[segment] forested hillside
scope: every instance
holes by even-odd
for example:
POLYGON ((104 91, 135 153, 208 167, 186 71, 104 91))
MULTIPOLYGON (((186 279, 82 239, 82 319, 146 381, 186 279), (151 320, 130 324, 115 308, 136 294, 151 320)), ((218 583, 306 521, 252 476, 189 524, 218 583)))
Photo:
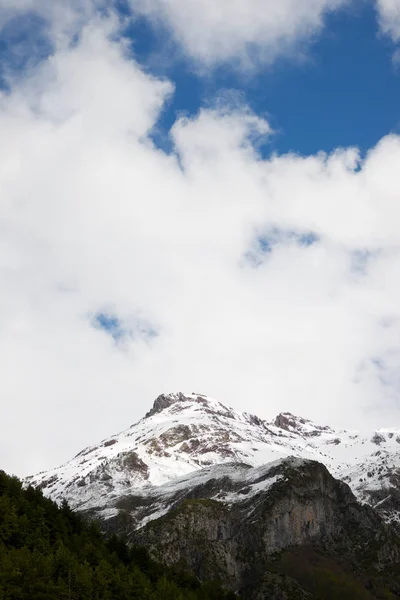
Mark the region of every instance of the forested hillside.
POLYGON ((95 523, 88 524, 65 504, 60 507, 50 500, 44 497, 41 491, 30 487, 24 490, 20 481, 0 471, 0 600, 214 600, 234 600, 235 595, 224 591, 215 583, 203 584, 182 570, 165 567, 151 560, 144 549, 137 547, 128 547, 117 537, 105 538, 95 523))

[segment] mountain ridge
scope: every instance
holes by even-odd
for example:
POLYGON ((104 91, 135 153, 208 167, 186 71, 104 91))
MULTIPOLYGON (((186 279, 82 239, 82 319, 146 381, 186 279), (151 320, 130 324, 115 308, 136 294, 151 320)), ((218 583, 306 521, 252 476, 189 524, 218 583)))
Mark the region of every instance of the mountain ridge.
POLYGON ((282 412, 269 422, 249 413, 242 413, 204 394, 185 394, 180 392, 158 396, 144 417, 124 431, 103 440, 99 445, 85 448, 70 461, 59 467, 27 478, 26 482, 41 487, 46 495, 59 502, 65 498, 75 508, 82 511, 102 510, 102 519, 116 515, 112 508, 119 499, 135 492, 151 495, 157 487, 172 484, 180 478, 220 464, 244 464, 254 468, 291 456, 298 458, 318 461, 324 464, 334 476, 349 484, 358 499, 376 507, 388 522, 399 523, 400 507, 399 489, 400 477, 400 429, 377 429, 366 435, 350 430, 336 430, 326 425, 322 426, 287 412, 282 412))

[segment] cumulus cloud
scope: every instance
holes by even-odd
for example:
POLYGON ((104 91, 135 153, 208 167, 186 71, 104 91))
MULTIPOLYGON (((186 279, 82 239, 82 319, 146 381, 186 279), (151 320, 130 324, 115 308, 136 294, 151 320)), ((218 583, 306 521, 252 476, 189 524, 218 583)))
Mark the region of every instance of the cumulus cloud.
POLYGON ((227 61, 237 61, 248 66, 256 61, 269 62, 273 60, 279 55, 292 52, 299 42, 307 42, 321 31, 326 15, 350 3, 348 0, 282 0, 278 2, 274 0, 197 0, 131 0, 133 10, 148 16, 156 23, 170 28, 177 42, 181 44, 186 52, 199 62, 208 66, 227 61))
POLYGON ((219 102, 190 119, 179 119, 170 131, 174 151, 169 155, 154 146, 150 134, 174 86, 143 71, 116 36, 113 21, 97 19, 85 27, 76 45, 60 47, 54 55, 0 96, 0 343, 2 415, 1 467, 24 474, 55 465, 87 445, 131 424, 145 413, 158 393, 178 390, 203 392, 268 419, 285 409, 325 422, 353 427, 390 423, 399 418, 400 261, 397 224, 399 220, 398 181, 400 137, 387 136, 361 160, 356 148, 304 157, 293 154, 262 159, 257 148, 273 134, 268 123, 245 107, 219 102))
MULTIPOLYGON (((0 85, 4 86, 13 87, 15 80, 26 75, 27 70, 35 67, 53 53, 75 43, 84 27, 99 17, 102 11, 109 10, 105 0, 70 0, 66 2, 62 0, 0 0, 0 34, 2 45, 0 68, 0 85)), ((112 18, 117 19, 116 13, 111 10, 112 18)))
POLYGON ((382 32, 392 37, 394 42, 400 42, 400 0, 376 0, 380 27, 382 32))

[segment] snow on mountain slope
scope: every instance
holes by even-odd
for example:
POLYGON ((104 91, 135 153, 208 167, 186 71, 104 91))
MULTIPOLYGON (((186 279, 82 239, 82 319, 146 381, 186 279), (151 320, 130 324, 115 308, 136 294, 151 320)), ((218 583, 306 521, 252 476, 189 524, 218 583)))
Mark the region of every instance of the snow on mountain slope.
POLYGON ((159 486, 148 485, 141 488, 139 497, 128 494, 111 500, 107 509, 91 511, 95 517, 103 520, 118 516, 121 510, 129 513, 130 527, 138 528, 142 527, 148 522, 163 516, 175 507, 179 506, 184 499, 205 498, 222 502, 228 505, 232 505, 244 500, 248 501, 263 492, 268 492, 273 485, 282 479, 285 465, 296 466, 303 464, 303 460, 289 457, 271 462, 260 467, 251 467, 247 465, 232 463, 213 465, 190 473, 159 486))
POLYGON ((145 417, 125 431, 104 440, 97 446, 86 448, 73 459, 61 467, 27 478, 27 483, 40 486, 48 496, 57 501, 66 498, 72 507, 81 510, 102 509, 106 513, 117 500, 130 494, 145 495, 158 486, 175 485, 200 469, 205 477, 213 465, 234 464, 258 467, 288 456, 316 460, 325 464, 333 475, 347 482, 361 501, 380 505, 387 520, 399 520, 400 498, 400 429, 374 431, 367 435, 347 430, 336 431, 327 426, 319 426, 308 420, 286 413, 282 413, 269 423, 253 415, 238 412, 211 398, 200 394, 177 394, 160 395, 145 417))

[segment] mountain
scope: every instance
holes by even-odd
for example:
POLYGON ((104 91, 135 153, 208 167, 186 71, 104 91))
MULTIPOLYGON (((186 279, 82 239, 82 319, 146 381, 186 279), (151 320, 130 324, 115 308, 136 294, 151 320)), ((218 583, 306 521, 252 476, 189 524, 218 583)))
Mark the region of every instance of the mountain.
MULTIPOLYGON (((187 476, 195 477, 197 472, 206 477, 214 465, 240 464, 256 467, 290 456, 322 462, 334 476, 348 484, 358 499, 376 508, 388 523, 400 524, 400 429, 381 429, 364 434, 350 430, 336 430, 287 413, 282 413, 269 422, 247 413, 241 413, 209 397, 199 394, 162 394, 156 399, 152 408, 140 421, 121 433, 103 440, 99 445, 86 448, 65 465, 28 478, 27 482, 39 486, 52 500, 59 501, 65 498, 73 508, 94 513, 103 520, 116 517, 124 498, 134 496, 152 499, 158 490, 171 489, 187 476)), ((151 519, 160 514, 160 505, 147 501, 147 510, 138 509, 136 520, 139 526, 142 518, 151 519)))
POLYGON ((63 466, 27 479, 24 485, 31 484, 59 503, 64 499, 87 519, 97 519, 106 533, 122 535, 129 544, 144 546, 152 557, 170 566, 185 565, 200 581, 219 580, 226 590, 232 590, 244 600, 375 600, 400 599, 400 539, 397 527, 399 511, 398 492, 400 430, 380 430, 364 434, 348 430, 336 430, 284 412, 269 422, 247 413, 241 413, 205 395, 177 393, 158 396, 151 409, 140 421, 121 433, 103 440, 99 445, 87 448, 63 466))

